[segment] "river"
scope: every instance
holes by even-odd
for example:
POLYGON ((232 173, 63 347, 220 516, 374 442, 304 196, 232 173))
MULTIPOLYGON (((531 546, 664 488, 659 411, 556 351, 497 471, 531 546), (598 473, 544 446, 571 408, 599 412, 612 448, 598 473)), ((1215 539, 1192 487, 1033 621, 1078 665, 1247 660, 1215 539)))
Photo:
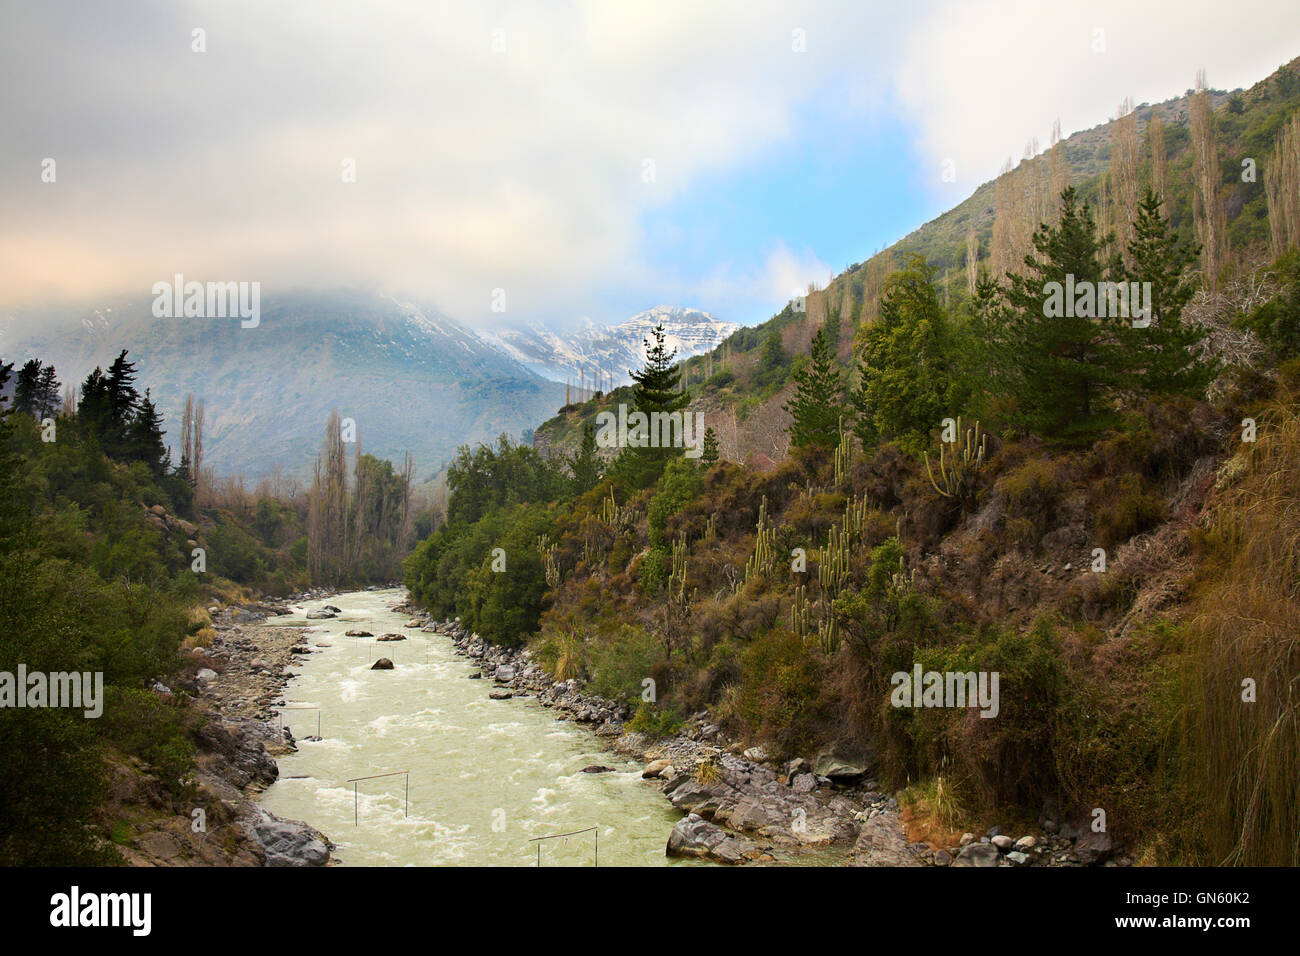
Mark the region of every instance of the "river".
POLYGON ((668 860, 664 852, 669 833, 680 816, 652 783, 640 779, 641 766, 604 749, 599 738, 580 725, 560 721, 532 698, 490 701, 491 681, 469 679, 479 667, 456 654, 449 638, 402 627, 409 618, 387 610, 407 597, 402 589, 345 593, 303 605, 304 610, 271 620, 279 626, 303 626, 306 613, 330 603, 344 612, 334 619, 311 621, 308 637, 313 650, 285 688, 285 721, 298 740, 298 752, 278 758, 280 777, 260 798, 265 807, 279 816, 304 820, 336 843, 335 857, 344 865, 539 865, 558 866, 609 865, 699 865, 697 860, 668 860), (406 634, 406 641, 377 643, 374 639, 345 637, 352 629, 406 634), (349 779, 409 770, 409 809, 405 774, 365 780, 353 787, 349 779), (616 768, 613 773, 585 774, 581 769, 594 763, 616 768), (593 828, 599 831, 534 842, 535 838, 593 828), (394 661, 393 671, 370 670, 380 656, 394 661), (303 739, 316 734, 318 713, 322 740, 303 739))

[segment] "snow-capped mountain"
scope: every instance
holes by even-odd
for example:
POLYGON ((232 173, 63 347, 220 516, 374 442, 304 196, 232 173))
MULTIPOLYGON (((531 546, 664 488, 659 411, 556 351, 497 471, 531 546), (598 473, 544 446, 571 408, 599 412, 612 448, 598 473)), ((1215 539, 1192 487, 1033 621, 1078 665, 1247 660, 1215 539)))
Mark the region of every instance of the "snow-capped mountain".
POLYGON ((139 388, 149 387, 163 415, 175 458, 181 411, 187 393, 207 402, 206 462, 222 474, 266 475, 278 465, 289 474, 308 481, 331 409, 356 422, 363 450, 397 462, 406 449, 413 453, 422 480, 453 456, 458 445, 492 441, 503 431, 517 438, 551 415, 563 402, 564 388, 528 371, 493 344, 438 312, 376 294, 342 291, 263 296, 259 326, 243 329, 238 319, 154 318, 148 298, 80 310, 52 310, 38 322, 27 316, 25 335, 10 334, 3 339, 5 362, 35 357, 54 363, 61 381, 78 385, 93 366, 107 366, 124 347, 137 367, 139 388))
POLYGON ((630 381, 629 372, 644 365, 645 352, 643 342, 657 325, 663 324, 666 344, 677 350, 677 359, 684 359, 710 350, 741 327, 697 309, 659 305, 616 325, 601 325, 585 320, 573 330, 557 332, 539 325, 479 332, 482 337, 496 344, 514 359, 537 374, 554 381, 580 383, 595 387, 618 386, 630 381))

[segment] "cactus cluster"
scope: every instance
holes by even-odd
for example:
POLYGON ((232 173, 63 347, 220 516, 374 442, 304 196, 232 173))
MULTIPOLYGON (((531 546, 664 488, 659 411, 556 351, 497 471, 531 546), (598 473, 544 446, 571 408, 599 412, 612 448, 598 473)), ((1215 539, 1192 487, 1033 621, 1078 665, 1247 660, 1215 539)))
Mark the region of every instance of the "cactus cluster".
POLYGON ((777 562, 776 533, 767 516, 767 500, 765 494, 762 499, 756 528, 757 532, 754 553, 747 562, 745 568, 744 583, 748 584, 752 577, 759 575, 770 576, 774 573, 777 562))
POLYGON ((617 532, 629 532, 634 530, 638 517, 636 510, 631 506, 618 507, 611 488, 608 498, 602 500, 601 519, 608 527, 617 532))
POLYGON ((690 604, 690 598, 687 594, 687 548, 684 534, 672 545, 671 556, 671 568, 669 580, 669 597, 671 602, 685 612, 689 610, 690 604))
POLYGON ((940 445, 937 479, 927 452, 924 457, 928 477, 937 492, 943 496, 961 501, 964 507, 973 503, 977 487, 977 478, 985 463, 986 437, 977 421, 972 428, 962 429, 962 421, 959 416, 956 420, 957 434, 961 436, 960 448, 954 447, 950 454, 945 448, 945 442, 940 445))

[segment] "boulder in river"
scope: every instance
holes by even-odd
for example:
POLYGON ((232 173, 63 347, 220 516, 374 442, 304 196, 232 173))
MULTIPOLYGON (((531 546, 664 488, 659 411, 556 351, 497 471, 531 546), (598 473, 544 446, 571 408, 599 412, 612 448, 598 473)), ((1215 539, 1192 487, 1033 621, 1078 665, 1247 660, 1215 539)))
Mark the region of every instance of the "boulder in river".
POLYGON ((370 669, 375 670, 390 670, 394 668, 393 662, 387 658, 380 658, 374 663, 370 669))
POLYGON ((406 636, 398 633, 386 633, 377 638, 377 641, 383 642, 406 641, 406 636))
POLYGON ((306 613, 306 619, 311 620, 322 620, 336 618, 336 613, 328 611, 316 611, 306 613))
POLYGON ((511 691, 507 690, 493 688, 489 693, 489 698, 493 700, 507 700, 511 699, 513 695, 511 691))
POLYGON ((726 864, 740 864, 754 860, 771 860, 770 856, 746 838, 731 835, 719 827, 692 813, 680 820, 674 827, 670 835, 666 850, 667 856, 689 856, 703 858, 726 864))
POLYGON ((581 772, 593 774, 614 772, 614 768, 602 765, 590 765, 583 768, 581 772))
POLYGON ((373 636, 372 632, 358 629, 345 631, 345 636, 352 637, 371 637, 373 636))
POLYGON ((507 682, 512 680, 516 677, 516 672, 514 666, 509 664, 503 664, 498 666, 495 672, 495 679, 500 682, 507 682))

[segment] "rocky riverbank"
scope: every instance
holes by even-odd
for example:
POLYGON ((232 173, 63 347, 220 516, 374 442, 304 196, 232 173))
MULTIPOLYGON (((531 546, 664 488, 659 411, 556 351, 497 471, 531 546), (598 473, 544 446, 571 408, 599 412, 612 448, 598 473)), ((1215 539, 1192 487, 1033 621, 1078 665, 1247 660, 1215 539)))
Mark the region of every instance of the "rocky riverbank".
POLYGON ((209 645, 184 651, 184 664, 168 685, 154 683, 153 692, 170 701, 183 691, 201 718, 195 733, 196 752, 192 797, 184 807, 168 806, 149 779, 126 765, 114 767, 111 803, 116 815, 136 818, 117 849, 131 865, 310 866, 329 864, 332 845, 322 834, 301 821, 280 819, 259 806, 255 796, 279 777, 274 757, 297 749, 291 733, 278 727, 275 716, 284 686, 303 656, 312 652, 305 627, 267 626, 268 617, 289 613, 291 605, 328 596, 330 592, 318 591, 297 595, 290 602, 208 608, 214 632, 209 645))
POLYGON ((728 864, 789 862, 812 847, 841 848, 840 862, 858 866, 1045 866, 1128 865, 1128 859, 1117 858, 1109 835, 1061 824, 1044 814, 1037 832, 1013 837, 992 826, 982 837, 968 832, 945 847, 909 841, 897 798, 882 791, 873 777, 871 755, 826 753, 776 765, 761 748, 748 748, 727 739, 705 711, 690 717, 677 736, 657 740, 625 729, 631 713, 623 704, 583 693, 578 680, 554 681, 533 659, 529 649, 503 649, 471 633, 455 621, 436 622, 412 605, 399 604, 392 610, 413 616, 408 626, 450 638, 459 652, 480 665, 479 677, 493 681, 492 698, 534 697, 562 718, 590 725, 612 750, 646 764, 642 776, 660 788, 671 803, 685 814, 668 836, 666 854, 692 856, 728 864))

